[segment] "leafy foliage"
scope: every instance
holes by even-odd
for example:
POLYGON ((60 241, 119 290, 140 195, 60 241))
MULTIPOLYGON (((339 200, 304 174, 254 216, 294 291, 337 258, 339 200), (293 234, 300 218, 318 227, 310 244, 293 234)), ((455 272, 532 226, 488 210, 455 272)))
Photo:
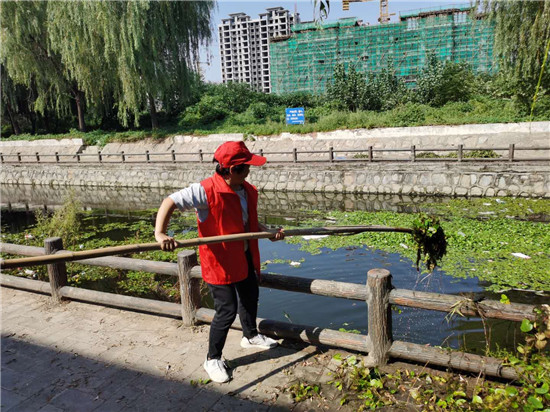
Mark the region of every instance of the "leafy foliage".
POLYGON ((290 394, 295 402, 300 402, 305 400, 319 395, 320 389, 320 385, 311 385, 304 382, 296 382, 287 389, 290 394))
MULTIPOLYGON (((501 352, 504 361, 517 368, 519 377, 518 382, 506 383, 489 380, 482 376, 471 378, 464 374, 452 373, 443 373, 423 368, 401 368, 395 371, 385 367, 377 368, 366 368, 356 355, 350 355, 345 357, 338 353, 333 356, 329 374, 331 379, 326 383, 336 390, 340 405, 346 405, 346 409, 363 411, 381 408, 395 410, 406 410, 419 408, 424 411, 460 411, 517 410, 532 411, 541 410, 550 406, 550 382, 549 373, 550 363, 547 356, 542 354, 534 356, 529 363, 520 360, 510 353, 501 352)), ((319 393, 329 392, 323 384, 319 393)))
POLYGON ((428 104, 436 107, 440 107, 450 102, 468 101, 472 96, 475 83, 475 78, 469 66, 465 63, 457 63, 448 60, 444 62, 437 59, 436 55, 433 52, 427 55, 427 62, 417 81, 417 86, 413 96, 419 103, 428 104))
POLYGON ((196 85, 197 77, 194 73, 199 45, 210 40, 210 15, 213 5, 213 1, 187 2, 160 2, 145 1, 95 2, 7 2, 2 5, 1 14, 3 24, 1 61, 14 83, 23 85, 35 92, 36 98, 32 101, 33 109, 43 114, 50 108, 63 117, 71 113, 73 102, 78 108, 79 130, 84 131, 84 111, 87 107, 92 115, 109 117, 114 110, 123 126, 127 126, 132 115, 136 125, 142 111, 150 109, 152 119, 156 118, 156 106, 159 101, 169 110, 175 107, 181 108, 189 102, 188 95, 196 85))
POLYGON ((436 267, 438 262, 446 253, 447 243, 444 232, 437 217, 421 215, 413 221, 413 239, 418 245, 416 261, 417 270, 419 270, 419 264, 422 259, 430 272, 436 267))
MULTIPOLYGON (((545 224, 522 220, 527 218, 548 215, 549 204, 548 200, 510 199, 503 200, 471 199, 453 199, 445 203, 433 203, 426 206, 430 213, 439 217, 446 236, 447 244, 447 254, 437 265, 448 275, 459 278, 478 277, 488 290, 499 291, 505 289, 528 289, 540 291, 550 291, 550 281, 548 275, 550 235, 545 224), (531 259, 520 259, 511 254, 518 252, 528 255, 531 259)), ((290 237, 287 242, 300 243, 302 249, 312 253, 318 253, 323 247, 332 249, 360 245, 393 253, 398 253, 415 263, 417 255, 412 236, 395 233, 367 233, 346 237, 331 237, 323 239, 306 241, 290 237)), ((413 227, 414 215, 385 212, 335 212, 330 213, 330 224, 347 225, 383 225, 401 227, 413 227)), ((302 222, 307 225, 316 226, 325 224, 324 220, 312 219, 302 222)))
POLYGON ((34 233, 37 238, 57 237, 61 237, 64 243, 64 247, 74 247, 78 241, 81 224, 81 214, 82 206, 72 193, 65 201, 61 208, 55 211, 51 217, 45 214, 41 211, 37 211, 35 215, 37 221, 34 233))
POLYGON ((541 82, 542 94, 548 93, 550 89, 550 70, 541 71, 543 61, 546 55, 546 48, 550 38, 550 2, 546 1, 482 0, 482 12, 487 14, 490 21, 495 23, 495 53, 498 57, 502 79, 507 83, 509 92, 527 107, 533 98, 539 78, 542 74, 541 82))
POLYGON ((362 73, 358 72, 355 66, 350 66, 346 72, 344 64, 336 64, 334 71, 333 82, 327 86, 327 98, 338 108, 352 111, 363 110, 387 110, 393 108, 404 101, 407 94, 406 85, 395 75, 391 63, 378 74, 370 74, 366 76, 362 73))

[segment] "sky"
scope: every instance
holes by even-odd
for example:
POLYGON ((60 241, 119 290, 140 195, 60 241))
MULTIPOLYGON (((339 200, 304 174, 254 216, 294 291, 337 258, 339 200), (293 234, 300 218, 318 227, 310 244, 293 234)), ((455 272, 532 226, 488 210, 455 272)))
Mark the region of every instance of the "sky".
MULTIPOLYGON (((292 12, 297 11, 302 21, 308 21, 313 19, 313 0, 301 0, 293 1, 289 0, 269 1, 240 1, 218 0, 217 7, 213 12, 212 19, 213 30, 212 41, 209 48, 202 48, 200 55, 201 70, 205 80, 209 82, 221 83, 221 70, 217 27, 223 18, 227 18, 231 13, 244 12, 254 19, 258 18, 258 14, 264 12, 266 8, 276 7, 280 6, 292 12)), ((332 21, 344 17, 356 17, 371 25, 378 25, 379 9, 379 0, 369 0, 365 2, 350 3, 349 11, 342 11, 342 0, 332 0, 330 13, 326 21, 332 21)), ((389 7, 390 13, 396 13, 391 18, 393 23, 398 21, 400 12, 446 5, 469 4, 468 0, 441 1, 435 0, 421 1, 411 0, 405 1, 389 0, 389 7)))

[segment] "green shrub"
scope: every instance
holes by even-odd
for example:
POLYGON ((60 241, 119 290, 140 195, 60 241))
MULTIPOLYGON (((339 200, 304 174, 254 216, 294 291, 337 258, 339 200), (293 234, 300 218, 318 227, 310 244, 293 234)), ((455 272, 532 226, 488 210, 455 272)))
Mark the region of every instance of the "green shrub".
POLYGON ((426 65, 422 71, 417 81, 417 87, 413 94, 413 99, 420 103, 427 104, 437 107, 440 107, 450 102, 467 101, 472 95, 476 82, 475 77, 468 64, 462 62, 458 63, 447 60, 443 62, 438 59, 434 52, 428 54, 426 65))
POLYGON ((427 107, 424 105, 413 103, 408 103, 391 111, 392 123, 396 126, 412 126, 424 124, 426 117, 426 113, 427 107))
POLYGON ((79 215, 82 211, 82 207, 79 201, 75 198, 74 194, 71 193, 64 202, 61 208, 56 210, 51 217, 38 210, 35 214, 37 222, 33 231, 37 237, 44 239, 50 237, 60 237, 63 241, 65 247, 71 247, 75 245, 80 237, 81 220, 79 215))

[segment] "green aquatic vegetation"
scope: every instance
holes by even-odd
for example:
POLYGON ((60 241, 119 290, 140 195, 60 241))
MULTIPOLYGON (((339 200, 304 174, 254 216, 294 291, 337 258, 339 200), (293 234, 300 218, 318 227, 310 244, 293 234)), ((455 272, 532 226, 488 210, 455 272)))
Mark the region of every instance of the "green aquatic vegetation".
MULTIPOLYGON (((106 222, 94 215, 92 211, 83 212, 74 206, 74 202, 66 202, 65 206, 52 215, 39 218, 37 224, 22 233, 10 233, 6 230, 2 231, 2 242, 43 247, 45 238, 54 235, 60 235, 65 242, 67 235, 71 242, 64 245, 67 250, 88 250, 127 244, 155 242, 151 215, 144 214, 143 219, 138 218, 130 221, 118 220, 106 222), (70 237, 63 231, 54 233, 44 228, 54 228, 58 226, 63 228, 72 227, 70 237)), ((67 263, 68 285, 137 296, 175 301, 179 300, 179 290, 176 277, 141 272, 137 272, 82 265, 75 263, 67 263)), ((198 236, 195 228, 190 228, 187 217, 177 216, 171 225, 177 239, 195 238, 198 236)), ((45 265, 24 269, 16 269, 5 272, 13 275, 29 277, 41 280, 48 280, 45 265)), ((160 261, 176 261, 176 253, 158 251, 139 252, 128 257, 160 261)), ((4 252, 1 257, 10 258, 4 252)))
POLYGON ((446 216, 470 218, 475 219, 502 218, 526 220, 545 221, 550 220, 550 200, 546 199, 503 198, 473 198, 469 199, 461 198, 457 198, 444 203, 430 203, 424 206, 432 213, 446 216))
POLYGON ((434 217, 430 217, 425 215, 421 215, 413 221, 413 239, 417 246, 416 266, 418 271, 421 259, 430 273, 446 253, 447 243, 443 229, 438 219, 434 217))
MULTIPOLYGON (((482 281, 488 283, 487 289, 494 291, 510 289, 522 289, 550 291, 550 232, 546 224, 505 218, 496 216, 481 220, 455 215, 448 211, 441 223, 447 238, 447 254, 441 261, 441 269, 447 274, 458 278, 477 277, 482 281)), ((324 248, 335 249, 344 247, 363 246, 392 253, 398 253, 414 262, 416 258, 416 248, 411 235, 396 233, 381 233, 375 232, 349 236, 332 236, 320 239, 307 241, 301 238, 287 238, 288 242, 300 244, 303 250, 313 254, 319 253, 324 248)), ((343 225, 379 225, 413 227, 414 215, 388 212, 332 212, 330 216, 330 224, 343 225)), ((311 220, 303 224, 314 226, 320 226, 319 220, 311 220)))

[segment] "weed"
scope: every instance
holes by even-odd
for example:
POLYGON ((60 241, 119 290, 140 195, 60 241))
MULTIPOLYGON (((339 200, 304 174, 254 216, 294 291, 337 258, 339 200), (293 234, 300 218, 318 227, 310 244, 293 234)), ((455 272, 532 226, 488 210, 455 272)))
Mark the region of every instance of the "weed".
POLYGON ((307 383, 301 382, 299 381, 290 386, 287 390, 291 395, 295 402, 300 402, 304 400, 319 396, 320 390, 320 385, 311 385, 307 383))

